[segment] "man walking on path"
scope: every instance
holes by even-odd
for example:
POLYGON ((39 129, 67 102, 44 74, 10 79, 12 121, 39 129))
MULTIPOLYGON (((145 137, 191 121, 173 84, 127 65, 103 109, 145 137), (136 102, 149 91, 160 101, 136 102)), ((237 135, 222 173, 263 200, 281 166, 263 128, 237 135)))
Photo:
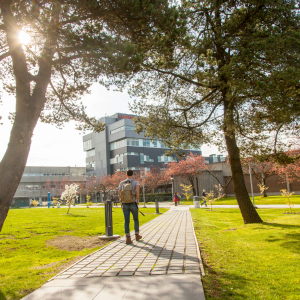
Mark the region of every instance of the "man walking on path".
POLYGON ((207 208, 206 197, 207 196, 205 190, 203 190, 202 197, 203 202, 201 203, 201 207, 204 203, 207 208))
POLYGON ((139 185, 138 181, 137 181, 132 178, 134 172, 130 169, 126 171, 127 179, 123 181, 121 181, 118 188, 119 192, 119 196, 121 207, 123 211, 124 217, 124 223, 126 239, 126 244, 132 243, 129 226, 130 222, 130 212, 132 213, 134 221, 134 227, 136 239, 138 241, 143 237, 139 233, 139 217, 138 213, 139 197, 139 185))

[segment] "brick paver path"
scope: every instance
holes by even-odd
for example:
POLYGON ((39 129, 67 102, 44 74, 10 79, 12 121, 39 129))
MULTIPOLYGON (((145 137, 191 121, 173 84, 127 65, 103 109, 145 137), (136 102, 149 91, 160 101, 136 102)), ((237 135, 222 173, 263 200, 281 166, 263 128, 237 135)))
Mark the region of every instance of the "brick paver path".
POLYGON ((134 240, 133 244, 126 245, 124 237, 93 253, 53 278, 53 279, 82 278, 116 276, 137 276, 142 275, 144 276, 174 274, 200 274, 201 263, 194 235, 191 215, 187 207, 173 208, 164 214, 141 226, 140 229, 143 239, 138 242, 134 240))

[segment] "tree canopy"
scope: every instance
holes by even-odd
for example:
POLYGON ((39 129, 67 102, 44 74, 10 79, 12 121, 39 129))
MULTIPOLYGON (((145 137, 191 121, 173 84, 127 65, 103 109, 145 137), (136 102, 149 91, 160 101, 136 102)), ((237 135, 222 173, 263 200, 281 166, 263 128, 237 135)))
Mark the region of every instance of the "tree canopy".
POLYGON ((5 90, 15 95, 16 99, 16 110, 13 116, 13 125, 7 150, 0 164, 0 230, 1 230, 11 202, 22 176, 30 148, 32 134, 38 119, 48 123, 53 123, 60 127, 66 122, 72 120, 77 121, 77 129, 92 129, 97 132, 104 129, 104 124, 99 123, 95 118, 88 117, 83 106, 79 101, 82 95, 89 92, 89 88, 92 83, 117 72, 127 73, 132 71, 132 67, 141 61, 141 54, 153 44, 153 40, 158 39, 160 35, 164 35, 167 42, 169 34, 163 34, 171 30, 172 20, 176 14, 176 10, 168 6, 168 0, 127 0, 123 1, 71 0, 34 0, 30 1, 14 0, 2 0, 0 4, 0 58, 1 78, 5 90))
POLYGON ((192 188, 194 195, 197 195, 197 190, 196 192, 194 180, 196 175, 201 173, 202 171, 209 170, 209 167, 205 162, 204 158, 200 155, 194 154, 191 151, 186 157, 185 159, 180 160, 177 162, 171 162, 167 165, 166 170, 166 174, 169 179, 171 175, 176 176, 178 176, 184 178, 189 182, 192 187, 192 188))
MULTIPOLYGON (((131 95, 143 98, 134 105, 136 114, 142 116, 136 121, 139 131, 146 129, 146 136, 162 139, 176 152, 184 144, 196 146, 205 142, 214 143, 225 148, 228 153, 237 198, 245 223, 262 222, 251 203, 243 179, 240 158, 240 151, 250 156, 270 154, 275 148, 280 150, 287 141, 280 139, 287 132, 296 135, 299 131, 299 81, 300 77, 299 58, 299 1, 280 0, 275 2, 270 0, 238 1, 199 1, 187 0, 181 2, 179 18, 186 21, 180 23, 184 28, 175 36, 172 46, 158 44, 156 51, 149 52, 140 66, 140 72, 125 79, 123 83, 131 82, 131 95), (167 53, 167 48, 172 50, 167 53)), ((115 82, 119 82, 120 77, 115 76, 115 82)))
MULTIPOLYGON (((266 161, 260 162, 253 158, 243 159, 242 162, 243 172, 248 175, 250 171, 259 183, 262 186, 266 186, 266 181, 268 178, 279 174, 279 168, 278 164, 275 163, 270 161, 266 161)), ((267 194, 265 189, 263 192, 263 196, 267 198, 267 194)))

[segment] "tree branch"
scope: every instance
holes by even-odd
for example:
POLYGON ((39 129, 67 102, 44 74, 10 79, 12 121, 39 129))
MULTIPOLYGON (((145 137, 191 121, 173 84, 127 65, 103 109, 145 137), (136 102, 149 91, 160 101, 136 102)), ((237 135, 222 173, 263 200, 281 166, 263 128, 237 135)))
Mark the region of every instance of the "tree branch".
MULTIPOLYGON (((170 71, 164 71, 151 66, 143 65, 146 67, 152 70, 159 72, 159 73, 171 75, 177 78, 179 78, 185 81, 195 85, 198 86, 208 88, 214 88, 212 89, 218 88, 218 85, 206 85, 189 79, 183 76, 170 71)), ((150 70, 146 70, 144 71, 148 71, 150 70)))
POLYGON ((66 57, 59 59, 53 60, 53 65, 62 64, 67 64, 72 60, 74 60, 80 58, 94 58, 101 59, 102 57, 102 55, 97 53, 98 54, 94 53, 95 54, 79 54, 68 57, 66 57))
POLYGON ((180 125, 175 125, 174 123, 173 127, 182 128, 190 129, 194 129, 200 127, 209 121, 210 118, 219 105, 221 104, 222 100, 221 100, 216 104, 215 105, 210 113, 206 119, 202 122, 194 126, 190 126, 188 127, 180 125))
POLYGON ((180 112, 180 110, 183 111, 188 111, 194 107, 202 102, 203 102, 209 98, 214 93, 218 90, 217 89, 213 89, 210 93, 203 97, 202 99, 195 102, 188 107, 183 109, 178 109, 180 112))
POLYGON ((11 55, 11 54, 9 51, 5 53, 1 55, 0 56, 0 61, 11 55))
POLYGON ((223 189, 227 187, 232 180, 232 176, 231 175, 230 180, 225 184, 227 185, 222 185, 222 184, 216 175, 211 172, 213 171, 207 170, 211 176, 213 176, 218 182, 222 187, 223 189))

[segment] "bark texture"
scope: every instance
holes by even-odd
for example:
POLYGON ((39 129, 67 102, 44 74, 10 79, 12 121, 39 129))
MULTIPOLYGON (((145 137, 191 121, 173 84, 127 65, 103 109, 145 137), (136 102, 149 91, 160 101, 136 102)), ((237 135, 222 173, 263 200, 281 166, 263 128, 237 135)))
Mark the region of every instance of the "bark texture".
POLYGON ((225 133, 225 138, 227 149, 229 156, 229 161, 231 168, 232 176, 232 180, 234 185, 234 189, 238 204, 245 224, 252 223, 261 223, 263 222, 254 207, 251 201, 245 184, 243 172, 240 159, 240 155, 236 140, 234 126, 230 126, 234 123, 233 115, 233 111, 230 107, 229 103, 225 102, 224 108, 225 114, 225 124, 226 124, 224 129, 225 133))
MULTIPOLYGON (((28 71, 25 56, 21 45, 18 39, 18 27, 9 6, 9 1, 5 1, 0 3, 6 34, 7 41, 13 65, 13 69, 16 82, 16 112, 8 146, 0 165, 0 231, 1 231, 14 195, 19 184, 25 168, 31 144, 31 138, 35 127, 46 102, 45 98, 47 87, 50 81, 53 53, 53 46, 56 40, 55 34, 49 36, 45 43, 39 62, 39 71, 34 79, 28 71), (35 81, 35 85, 31 92, 30 81, 35 81)), ((54 4, 52 12, 52 24, 54 27, 57 22, 60 8, 60 4, 54 4)))

